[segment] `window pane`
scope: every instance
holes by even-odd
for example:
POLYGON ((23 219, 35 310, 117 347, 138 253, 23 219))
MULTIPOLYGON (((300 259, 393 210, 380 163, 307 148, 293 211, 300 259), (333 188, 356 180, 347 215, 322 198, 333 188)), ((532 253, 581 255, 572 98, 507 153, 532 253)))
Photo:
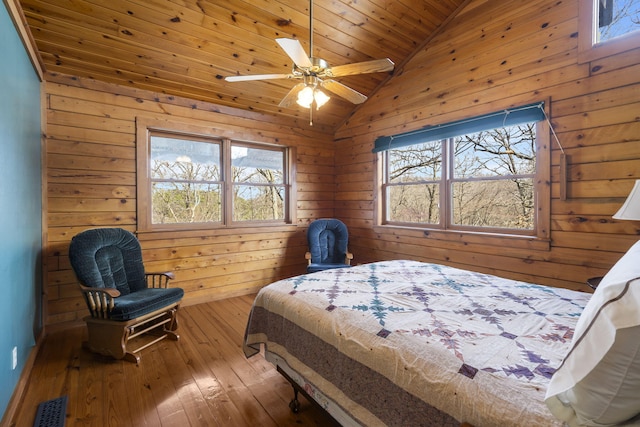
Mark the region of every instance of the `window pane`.
POLYGON ((520 125, 495 129, 457 137, 454 140, 454 178, 487 177, 521 175, 533 174, 535 170, 535 123, 520 125))
POLYGON ((598 2, 598 27, 597 42, 603 42, 621 36, 634 31, 640 30, 640 1, 636 0, 591 0, 598 2))
POLYGON ((439 180, 441 176, 442 156, 442 143, 438 141, 422 143, 388 151, 388 183, 434 181, 439 180))
POLYGON ((395 185, 387 187, 387 220, 393 222, 405 222, 435 224, 440 223, 439 208, 439 201, 440 193, 438 184, 407 184, 403 185, 395 185))
POLYGON ((150 172, 152 179, 174 180, 220 181, 220 147, 218 143, 198 141, 151 135, 151 153, 150 172))
POLYGON ((177 182, 155 182, 152 186, 152 224, 194 223, 217 222, 221 221, 221 186, 217 184, 204 184, 177 182))
POLYGON ((284 219, 284 187, 280 186, 262 186, 240 185, 234 185, 233 216, 234 221, 278 220, 284 219))
POLYGON ((284 154, 282 150, 269 150, 243 146, 234 145, 232 148, 232 158, 233 182, 254 183, 283 184, 284 176, 284 154))
POLYGON ((453 183, 452 188, 453 214, 453 223, 457 225, 470 226, 518 229, 534 229, 534 202, 533 179, 504 180, 457 182, 453 183))

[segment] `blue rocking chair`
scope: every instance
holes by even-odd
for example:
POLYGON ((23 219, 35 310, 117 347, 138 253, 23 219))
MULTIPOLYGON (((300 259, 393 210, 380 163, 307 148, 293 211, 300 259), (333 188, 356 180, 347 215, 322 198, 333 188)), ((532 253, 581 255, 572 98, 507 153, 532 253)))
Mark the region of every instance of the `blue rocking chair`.
POLYGON ((348 231, 346 225, 341 221, 337 219, 319 219, 312 222, 309 227, 307 233, 307 237, 309 250, 304 257, 308 260, 307 273, 311 273, 330 269, 351 267, 350 262, 353 258, 353 254, 348 252, 348 231))
POLYGON ((69 249, 69 258, 90 313, 85 319, 88 329, 88 341, 84 344, 92 351, 118 359, 124 359, 138 364, 140 360, 138 353, 143 349, 165 338, 178 340, 176 315, 184 292, 182 288, 169 288, 168 283, 173 277, 173 273, 145 273, 139 241, 132 233, 120 228, 97 228, 84 231, 73 237, 69 249))

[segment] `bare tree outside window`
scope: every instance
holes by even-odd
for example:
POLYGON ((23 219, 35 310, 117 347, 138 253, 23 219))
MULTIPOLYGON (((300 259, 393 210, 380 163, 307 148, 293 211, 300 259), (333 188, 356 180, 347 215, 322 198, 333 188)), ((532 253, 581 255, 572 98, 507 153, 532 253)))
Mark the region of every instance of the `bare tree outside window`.
POLYGON ((416 223, 438 224, 440 220, 439 204, 440 192, 440 183, 442 171, 442 142, 436 141, 393 150, 388 153, 388 180, 390 184, 388 190, 387 219, 392 221, 416 223))
POLYGON ((597 42, 601 42, 613 39, 634 31, 640 30, 640 0, 595 0, 598 4, 598 23, 597 42))
POLYGON ((230 213, 234 222, 284 220, 286 216, 285 148, 281 147, 262 148, 256 145, 245 145, 233 143, 225 149, 221 140, 202 140, 164 135, 152 135, 150 139, 150 167, 152 212, 152 224, 224 223, 225 205, 231 205, 230 213), (231 169, 225 172, 222 166, 225 155, 231 158, 231 169), (225 181, 230 182, 231 194, 225 194, 225 181))
POLYGON ((402 224, 440 224, 445 217, 452 226, 491 228, 503 228, 519 230, 533 230, 535 222, 534 177, 536 169, 536 123, 529 123, 516 126, 503 127, 434 142, 428 142, 386 151, 385 205, 387 222, 402 224), (449 201, 442 205, 441 199, 449 201))
POLYGON ((159 136, 151 136, 151 160, 150 164, 152 195, 152 224, 163 224, 219 222, 222 216, 221 202, 220 147, 217 143, 197 141, 159 136))
POLYGON ((282 151, 253 148, 241 146, 232 146, 233 189, 233 205, 234 221, 268 220, 283 219, 285 214, 284 209, 285 205, 284 192, 284 157, 282 151))
POLYGON ((455 149, 452 191, 453 207, 453 223, 461 225, 523 229, 532 229, 534 225, 533 177, 535 172, 535 124, 529 124, 500 128, 454 138, 453 144, 455 149))

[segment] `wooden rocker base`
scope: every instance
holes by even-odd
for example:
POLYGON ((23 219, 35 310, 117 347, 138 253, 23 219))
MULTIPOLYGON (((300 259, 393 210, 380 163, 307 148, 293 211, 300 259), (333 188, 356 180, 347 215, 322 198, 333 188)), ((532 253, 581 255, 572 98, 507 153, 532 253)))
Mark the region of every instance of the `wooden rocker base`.
POLYGON ((179 307, 179 302, 147 314, 141 317, 127 321, 118 321, 89 317, 85 318, 88 330, 88 341, 82 343, 84 347, 94 352, 117 359, 123 359, 137 364, 141 361, 138 352, 166 338, 177 341, 180 336, 176 333, 177 325, 176 315, 179 307))

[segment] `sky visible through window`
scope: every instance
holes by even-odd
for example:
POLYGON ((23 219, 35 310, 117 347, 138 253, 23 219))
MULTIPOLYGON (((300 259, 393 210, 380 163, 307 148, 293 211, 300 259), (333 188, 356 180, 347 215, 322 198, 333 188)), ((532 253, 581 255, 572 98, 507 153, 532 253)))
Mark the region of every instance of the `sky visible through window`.
POLYGON ((640 0, 597 0, 599 5, 599 34, 598 41, 603 42, 626 34, 632 32, 640 30, 640 0))

